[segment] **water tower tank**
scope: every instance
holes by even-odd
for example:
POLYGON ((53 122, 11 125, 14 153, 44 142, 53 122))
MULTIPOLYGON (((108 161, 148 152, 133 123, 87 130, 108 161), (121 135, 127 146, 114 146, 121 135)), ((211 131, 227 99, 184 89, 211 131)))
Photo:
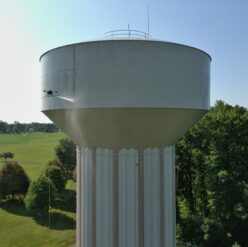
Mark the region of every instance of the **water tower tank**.
POLYGON ((78 145, 77 152, 77 184, 78 188, 77 197, 77 247, 175 247, 175 160, 174 145, 178 139, 204 115, 209 108, 210 65, 211 59, 207 53, 195 48, 174 43, 149 39, 138 39, 128 38, 116 39, 112 38, 69 45, 51 50, 42 55, 40 59, 42 67, 42 111, 78 145))

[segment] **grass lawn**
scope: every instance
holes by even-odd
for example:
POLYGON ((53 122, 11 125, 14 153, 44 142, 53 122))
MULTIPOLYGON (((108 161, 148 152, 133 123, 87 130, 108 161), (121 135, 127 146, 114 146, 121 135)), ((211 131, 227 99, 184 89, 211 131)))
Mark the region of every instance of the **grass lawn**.
POLYGON ((1 237, 0 246, 3 247, 67 247, 75 242, 75 213, 71 212, 64 211, 56 209, 51 210, 50 215, 50 221, 48 217, 37 218, 33 218, 26 210, 23 204, 10 203, 6 204, 0 205, 0 235, 1 237), (49 228, 49 221, 51 226, 49 228))
MULTIPOLYGON (((75 216, 76 207, 75 209, 75 183, 69 180, 66 189, 61 198, 57 200, 54 206, 50 211, 50 217, 32 217, 26 209, 23 203, 0 202, 0 247, 66 247, 75 243, 75 216)), ((59 140, 65 136, 63 133, 32 133, 28 134, 20 134, 0 135, 0 153, 7 151, 13 152, 15 155, 14 159, 18 161, 23 167, 31 179, 34 180, 39 176, 46 162, 55 157, 54 148, 57 144, 59 140)), ((0 166, 5 162, 1 159, 0 166)))
MULTIPOLYGON (((14 159, 15 161, 16 159, 25 170, 29 176, 31 180, 36 179, 40 174, 46 162, 51 159, 54 159, 55 157, 54 147, 58 144, 58 142, 61 138, 66 137, 64 133, 58 132, 60 133, 40 133, 18 134, 0 134, 0 153, 9 151, 15 154, 14 159)), ((4 160, 0 160, 0 167, 2 163, 3 165, 4 160)))

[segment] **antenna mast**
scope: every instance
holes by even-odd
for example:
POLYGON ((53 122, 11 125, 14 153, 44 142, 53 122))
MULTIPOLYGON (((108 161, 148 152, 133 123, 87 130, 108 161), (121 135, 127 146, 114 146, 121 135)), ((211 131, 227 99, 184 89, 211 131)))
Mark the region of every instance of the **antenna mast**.
POLYGON ((147 27, 148 35, 150 35, 150 31, 149 20, 149 4, 147 7, 147 27))

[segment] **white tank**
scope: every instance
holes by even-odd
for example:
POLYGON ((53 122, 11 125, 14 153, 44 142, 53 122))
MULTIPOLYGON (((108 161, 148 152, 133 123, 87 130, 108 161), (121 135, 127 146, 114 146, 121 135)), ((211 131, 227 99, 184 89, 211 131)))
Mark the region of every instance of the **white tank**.
POLYGON ((43 95, 43 103, 42 110, 52 121, 69 135, 77 144, 89 147, 161 147, 174 144, 209 108, 210 56, 203 51, 187 46, 166 42, 150 40, 101 40, 70 45, 54 49, 46 53, 41 57, 42 71, 42 88, 46 91, 51 90, 60 97, 48 97, 45 91, 43 95))
POLYGON ((210 100, 210 66, 211 58, 207 53, 195 48, 168 42, 145 39, 129 39, 120 39, 100 40, 69 45, 51 50, 42 55, 40 59, 42 67, 42 111, 78 145, 77 156, 77 247, 175 247, 175 150, 174 143, 208 111, 210 100))

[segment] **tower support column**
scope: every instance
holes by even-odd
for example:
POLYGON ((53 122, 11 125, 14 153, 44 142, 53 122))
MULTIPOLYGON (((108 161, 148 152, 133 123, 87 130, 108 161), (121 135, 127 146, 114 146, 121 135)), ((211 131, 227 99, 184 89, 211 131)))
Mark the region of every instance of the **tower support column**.
POLYGON ((171 146, 160 149, 156 148, 139 150, 137 149, 91 149, 78 146, 77 149, 77 247, 175 247, 175 228, 176 224, 175 203, 175 147, 171 146))

